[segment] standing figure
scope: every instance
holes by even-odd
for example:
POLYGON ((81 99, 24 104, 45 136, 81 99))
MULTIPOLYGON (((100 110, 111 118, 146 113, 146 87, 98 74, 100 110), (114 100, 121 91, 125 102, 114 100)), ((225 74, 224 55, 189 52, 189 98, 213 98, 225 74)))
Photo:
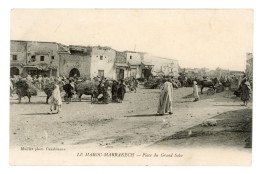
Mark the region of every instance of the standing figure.
POLYGON ((194 102, 195 102, 199 100, 198 87, 197 82, 195 81, 193 81, 193 95, 195 99, 194 102))
POLYGON ((121 103, 122 103, 122 102, 124 98, 124 96, 126 92, 126 85, 125 85, 123 80, 121 80, 118 88, 117 93, 118 102, 121 103))
POLYGON ((58 114, 61 110, 62 101, 60 93, 60 89, 58 84, 55 84, 53 92, 50 98, 51 98, 51 100, 50 105, 51 103, 50 112, 51 110, 50 114, 52 114, 52 111, 57 110, 57 112, 58 114))
POLYGON ((164 115, 166 113, 172 114, 173 110, 172 111, 173 94, 173 87, 171 82, 167 81, 163 84, 163 87, 160 95, 158 107, 157 112, 158 115, 164 115))
POLYGON ((108 91, 109 83, 107 79, 105 78, 102 80, 104 85, 103 85, 102 89, 103 87, 102 92, 103 90, 103 99, 102 100, 103 104, 108 104, 109 103, 109 99, 110 97, 107 91, 108 91))
POLYGON ((33 82, 33 80, 30 74, 28 74, 26 78, 27 81, 32 82, 33 82))
POLYGON ((134 89, 135 93, 137 92, 138 82, 135 78, 134 76, 133 79, 131 83, 132 89, 133 91, 134 89))
POLYGON ((251 87, 250 84, 246 78, 242 81, 241 86, 241 100, 243 101, 243 105, 246 106, 247 106, 248 102, 250 98, 251 91, 251 87))
POLYGON ((38 79, 39 87, 40 91, 41 90, 43 85, 43 79, 41 75, 39 75, 38 79))
POLYGON ((65 93, 66 91, 67 104, 69 104, 72 100, 73 92, 75 88, 73 80, 69 80, 69 84, 68 82, 64 87, 65 93))
POLYGON ((112 86, 111 92, 112 98, 112 102, 117 102, 117 95, 118 85, 117 81, 114 80, 112 86))
POLYGON ((104 80, 101 80, 99 85, 98 86, 98 94, 99 94, 97 98, 99 102, 101 102, 105 104, 108 104, 109 102, 109 95, 107 91, 108 88, 106 87, 104 83, 105 83, 104 80))
POLYGON ((14 86, 11 78, 10 81, 10 97, 12 97, 12 93, 14 88, 14 86))
POLYGON ((102 101, 103 97, 104 85, 103 81, 101 79, 99 82, 98 88, 97 86, 98 90, 98 94, 97 98, 99 102, 102 101))

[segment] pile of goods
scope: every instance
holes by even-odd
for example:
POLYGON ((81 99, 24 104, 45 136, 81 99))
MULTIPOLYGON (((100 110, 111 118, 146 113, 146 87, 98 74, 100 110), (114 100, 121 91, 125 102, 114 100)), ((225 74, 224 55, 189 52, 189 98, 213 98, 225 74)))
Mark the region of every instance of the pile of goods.
POLYGON ((16 91, 17 94, 19 98, 19 103, 21 102, 21 98, 27 96, 29 99, 29 103, 30 101, 31 96, 36 96, 37 94, 37 88, 30 82, 26 80, 20 80, 15 83, 16 91))
POLYGON ((155 79, 151 79, 149 80, 144 83, 144 87, 150 89, 156 89, 161 87, 161 86, 164 82, 165 81, 161 78, 153 78, 155 79))
POLYGON ((207 91, 207 95, 211 95, 215 94, 215 90, 213 88, 209 88, 207 91))
POLYGON ((238 89, 234 91, 234 95, 236 95, 236 97, 240 97, 241 93, 241 89, 238 89))
POLYGON ((130 77, 126 77, 124 80, 124 81, 126 85, 130 85, 131 79, 130 77))
POLYGON ((222 82, 223 86, 226 87, 230 87, 231 86, 231 82, 229 80, 227 81, 222 82))
POLYGON ((46 104, 47 102, 48 104, 48 100, 52 94, 52 93, 54 89, 54 83, 50 83, 50 84, 43 85, 43 88, 42 88, 45 93, 47 96, 46 104))
POLYGON ((225 87, 221 84, 221 85, 216 86, 216 93, 219 93, 224 91, 225 87))
POLYGON ((139 78, 138 79, 137 78, 138 84, 143 85, 144 85, 144 83, 148 80, 144 78, 139 78))

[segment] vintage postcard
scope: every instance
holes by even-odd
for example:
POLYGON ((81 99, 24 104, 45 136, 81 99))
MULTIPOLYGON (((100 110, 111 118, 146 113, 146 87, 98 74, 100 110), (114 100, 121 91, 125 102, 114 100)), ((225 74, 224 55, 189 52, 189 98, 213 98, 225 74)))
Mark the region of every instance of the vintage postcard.
POLYGON ((173 166, 180 165, 247 166, 252 164, 252 107, 253 85, 253 9, 212 9, 208 10, 184 9, 151 10, 131 9, 104 9, 100 10, 90 9, 12 9, 11 14, 10 67, 10 165, 102 165, 173 166))

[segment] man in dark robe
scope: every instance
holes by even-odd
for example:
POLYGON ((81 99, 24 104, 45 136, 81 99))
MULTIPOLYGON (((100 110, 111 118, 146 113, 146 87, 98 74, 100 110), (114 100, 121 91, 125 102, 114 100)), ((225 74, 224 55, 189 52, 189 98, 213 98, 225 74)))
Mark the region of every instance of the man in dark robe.
POLYGON ((67 100, 67 104, 69 104, 71 102, 73 95, 74 91, 73 93, 74 87, 73 80, 69 80, 69 84, 68 82, 66 85, 65 84, 63 88, 66 93, 66 99, 64 100, 67 100))
POLYGON ((123 80, 121 80, 121 81, 118 88, 117 94, 118 102, 121 103, 122 103, 122 102, 124 98, 124 96, 126 92, 126 85, 125 85, 123 80))
POLYGON ((117 81, 114 80, 112 86, 111 91, 112 97, 112 101, 115 102, 117 101, 117 95, 118 85, 117 81))
POLYGON ((243 102, 243 106, 247 106, 248 102, 250 98, 251 92, 251 87, 249 82, 248 82, 247 78, 244 78, 244 79, 241 84, 241 99, 244 103, 243 102))

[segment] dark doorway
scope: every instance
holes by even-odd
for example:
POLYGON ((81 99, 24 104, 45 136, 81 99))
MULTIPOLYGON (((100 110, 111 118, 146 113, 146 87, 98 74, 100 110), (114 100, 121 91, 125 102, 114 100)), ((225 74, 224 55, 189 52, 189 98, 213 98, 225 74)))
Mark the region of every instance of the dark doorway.
POLYGON ((80 77, 80 73, 78 69, 76 68, 74 68, 70 71, 69 76, 70 77, 74 77, 75 76, 80 77))
POLYGON ((100 77, 104 77, 104 70, 98 70, 98 76, 100 77))
POLYGON ((117 76, 117 80, 125 79, 124 78, 124 70, 122 69, 116 69, 117 76))
POLYGON ((19 69, 16 67, 11 67, 10 72, 10 77, 13 78, 15 74, 16 75, 19 75, 19 69))
POLYGON ((143 69, 142 72, 142 78, 148 79, 152 74, 151 71, 151 69, 143 69))
POLYGON ((57 76, 57 69, 53 69, 52 72, 52 76, 58 77, 57 76))

